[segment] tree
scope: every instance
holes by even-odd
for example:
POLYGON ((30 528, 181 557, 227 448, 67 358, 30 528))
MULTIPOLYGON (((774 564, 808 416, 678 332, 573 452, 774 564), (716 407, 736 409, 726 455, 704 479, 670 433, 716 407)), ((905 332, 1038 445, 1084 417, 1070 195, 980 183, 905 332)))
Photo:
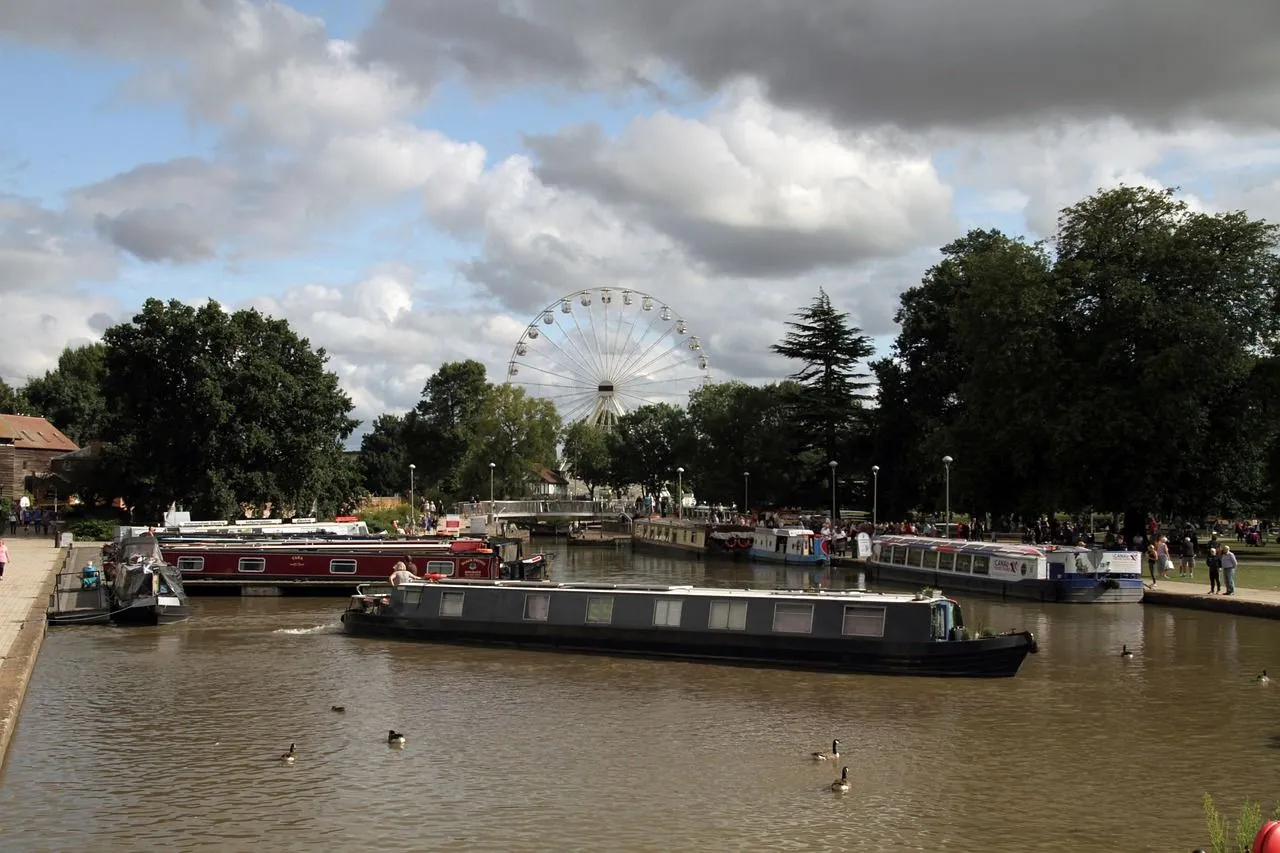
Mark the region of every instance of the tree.
POLYGON ((688 489, 697 477, 693 468, 696 440, 685 410, 664 403, 641 406, 626 414, 608 434, 611 455, 617 468, 617 475, 623 482, 639 484, 648 495, 657 496, 665 485, 676 481, 676 467, 686 467, 684 482, 688 489))
POLYGON ((414 411, 414 417, 408 421, 405 438, 410 461, 416 464, 424 484, 424 494, 430 489, 436 490, 443 497, 456 497, 467 489, 461 479, 467 454, 477 436, 477 419, 489 388, 484 365, 476 360, 444 363, 425 383, 421 398, 414 411))
POLYGON ((489 493, 491 470, 489 466, 493 462, 494 489, 499 496, 523 496, 528 492, 530 480, 542 466, 554 469, 557 458, 556 446, 561 426, 559 414, 550 400, 528 396, 523 388, 504 384, 487 387, 475 412, 473 440, 466 451, 461 468, 461 481, 465 492, 476 495, 489 493))
POLYGON ((771 351, 805 365, 789 377, 804 387, 807 392, 794 400, 796 424, 813 447, 824 452, 828 460, 840 461, 851 429, 857 431, 865 429, 861 405, 870 395, 866 392, 870 385, 868 374, 858 370, 858 364, 874 352, 870 338, 849 323, 848 314, 835 310, 825 291, 821 290, 809 307, 795 314, 797 321, 785 324, 791 329, 780 343, 772 346, 771 351))
POLYGON ((1075 386, 1091 392, 1073 397, 1063 416, 1063 457, 1090 461, 1064 472, 1079 505, 1124 508, 1127 534, 1139 529, 1149 513, 1195 515, 1240 510, 1237 500, 1261 493, 1267 430, 1258 428, 1267 415, 1250 385, 1259 355, 1276 338, 1278 318, 1273 310, 1280 274, 1276 227, 1237 212, 1212 215, 1193 212, 1169 190, 1124 187, 1100 192, 1063 211, 1058 225, 1056 274, 1064 293, 1062 331, 1067 373, 1075 386))
POLYGON ((0 414, 28 414, 31 410, 31 406, 21 391, 16 390, 0 378, 0 414))
POLYGON ((103 458, 121 494, 147 518, 155 518, 170 502, 179 501, 199 515, 235 516, 243 505, 272 506, 303 512, 333 510, 348 502, 357 483, 354 465, 344 456, 342 442, 358 424, 347 415, 353 406, 332 373, 325 370, 327 355, 296 335, 285 322, 250 311, 226 312, 213 300, 195 309, 174 299, 166 304, 150 298, 131 322, 114 326, 103 333, 106 352, 103 392, 110 405, 103 436, 111 443, 103 458))
POLYGON ((564 431, 562 454, 569 472, 587 485, 590 499, 594 500, 594 491, 597 486, 608 484, 613 476, 613 462, 606 432, 595 424, 580 420, 574 422, 564 431))
POLYGON ((376 495, 395 495, 407 490, 409 483, 409 460, 406 433, 411 426, 406 415, 382 414, 375 419, 369 432, 362 437, 360 452, 360 469, 363 488, 376 495))
POLYGON ((82 445, 101 436, 107 414, 107 406, 102 390, 106 370, 105 363, 106 348, 101 342, 74 348, 66 348, 59 357, 57 367, 40 377, 29 380, 23 391, 33 408, 74 441, 82 445))

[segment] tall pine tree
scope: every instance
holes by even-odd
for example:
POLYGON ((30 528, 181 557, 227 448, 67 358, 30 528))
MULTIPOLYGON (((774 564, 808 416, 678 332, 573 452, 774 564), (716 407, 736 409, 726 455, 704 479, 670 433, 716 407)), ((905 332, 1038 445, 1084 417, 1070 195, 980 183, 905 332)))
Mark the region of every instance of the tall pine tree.
POLYGON ((835 310, 825 290, 821 290, 810 306, 794 315, 797 321, 786 324, 790 329, 781 342, 772 346, 771 351, 805 365, 790 377, 806 389, 795 400, 795 417, 811 448, 825 452, 827 460, 844 461, 842 451, 862 426, 862 401, 869 398, 869 375, 858 368, 860 363, 874 352, 870 337, 849 322, 849 314, 835 310))

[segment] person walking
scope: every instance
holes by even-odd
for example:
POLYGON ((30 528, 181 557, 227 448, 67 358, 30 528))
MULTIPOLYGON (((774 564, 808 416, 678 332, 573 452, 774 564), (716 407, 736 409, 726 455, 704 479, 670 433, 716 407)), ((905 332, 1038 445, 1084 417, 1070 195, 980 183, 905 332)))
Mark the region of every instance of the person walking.
POLYGON ((1221 563, 1226 590, 1224 594, 1231 595, 1235 593, 1235 571, 1237 567, 1237 558, 1228 545, 1222 545, 1221 563))
POLYGON ((1210 589, 1209 594, 1221 593, 1222 589, 1220 577, 1220 568, 1221 562, 1217 548, 1211 548, 1206 561, 1209 573, 1210 589))
POLYGON ((9 559, 9 551, 4 539, 0 537, 0 580, 3 579, 5 567, 9 559))

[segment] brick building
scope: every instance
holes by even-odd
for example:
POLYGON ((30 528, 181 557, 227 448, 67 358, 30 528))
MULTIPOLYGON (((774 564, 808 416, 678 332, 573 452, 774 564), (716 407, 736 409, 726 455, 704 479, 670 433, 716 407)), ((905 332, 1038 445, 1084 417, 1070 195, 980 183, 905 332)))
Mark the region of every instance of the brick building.
POLYGON ((22 495, 28 477, 48 475, 51 471, 50 463, 54 458, 79 449, 77 445, 46 420, 38 417, 0 414, 0 497, 16 499, 22 495))

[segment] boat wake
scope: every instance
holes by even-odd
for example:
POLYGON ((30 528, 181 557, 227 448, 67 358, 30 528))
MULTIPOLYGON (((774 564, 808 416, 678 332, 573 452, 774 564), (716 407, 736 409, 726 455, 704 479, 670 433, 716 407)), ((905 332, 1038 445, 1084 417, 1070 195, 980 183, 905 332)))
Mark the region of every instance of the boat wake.
POLYGON ((284 628, 276 629, 272 632, 278 634, 299 635, 308 635, 334 633, 340 632, 341 628, 341 622, 330 623, 306 628, 284 628))

